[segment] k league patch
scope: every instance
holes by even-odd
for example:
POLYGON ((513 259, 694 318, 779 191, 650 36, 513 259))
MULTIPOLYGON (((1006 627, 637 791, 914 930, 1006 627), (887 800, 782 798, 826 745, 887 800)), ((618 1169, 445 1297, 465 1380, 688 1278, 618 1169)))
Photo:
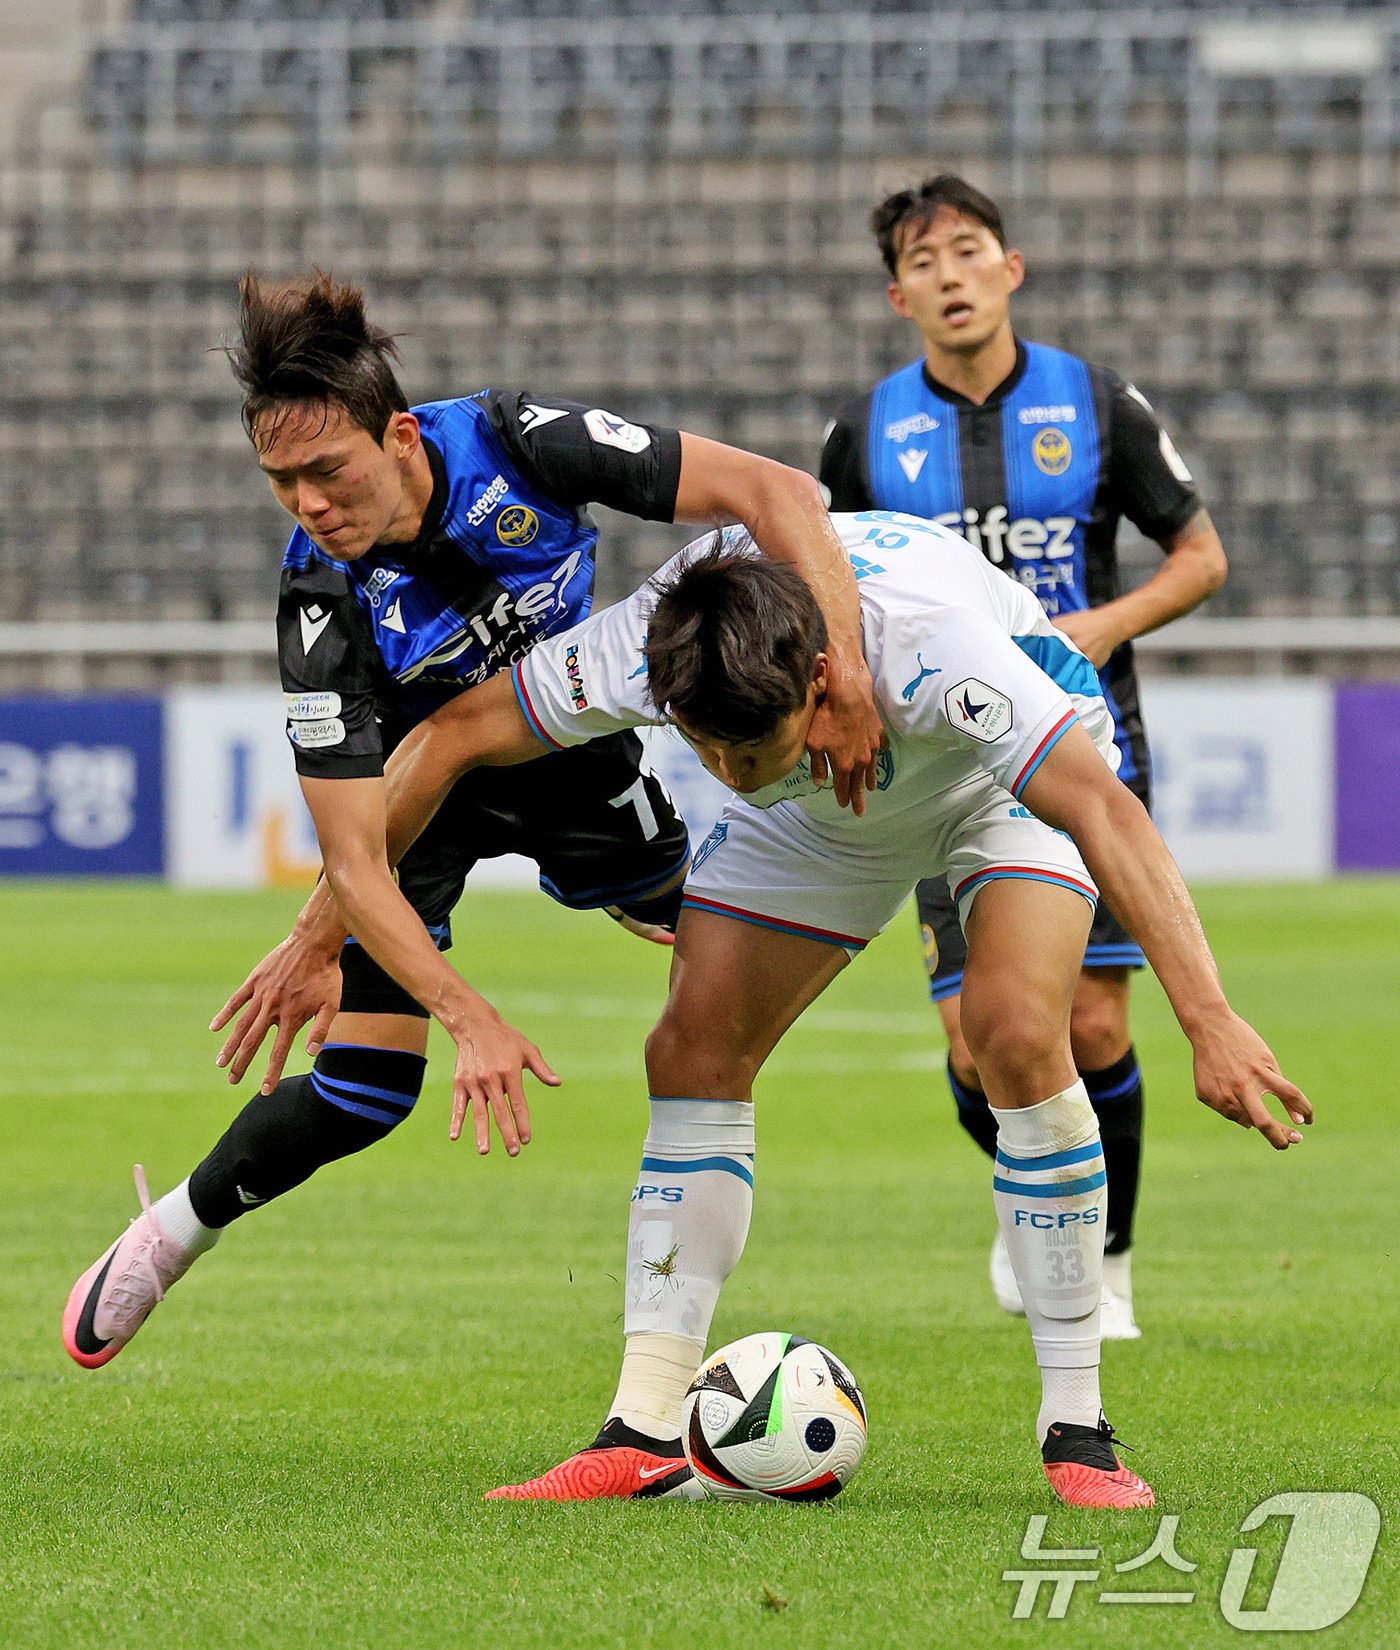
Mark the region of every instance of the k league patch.
POLYGON ((609 445, 632 454, 641 454, 651 443, 650 433, 645 429, 630 423, 603 409, 595 408, 584 413, 584 423, 592 439, 599 444, 609 445))
POLYGON ((946 690, 944 703, 946 715, 952 727, 983 743, 993 743, 1013 727, 1013 707, 1010 698, 977 679, 968 678, 946 690))

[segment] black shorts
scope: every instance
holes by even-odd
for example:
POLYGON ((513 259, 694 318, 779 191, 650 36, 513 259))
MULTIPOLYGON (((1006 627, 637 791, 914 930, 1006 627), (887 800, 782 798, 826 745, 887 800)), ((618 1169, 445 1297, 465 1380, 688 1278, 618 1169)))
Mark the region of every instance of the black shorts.
MULTIPOLYGON (((562 904, 578 910, 617 906, 647 921, 673 927, 678 914, 689 857, 687 830, 661 780, 643 770, 641 741, 635 733, 623 732, 513 767, 475 769, 460 780, 399 866, 398 885, 443 951, 451 946, 450 916, 477 861, 515 853, 533 859, 539 867, 541 888, 562 904)), ((342 1011, 425 1015, 425 1011, 351 939, 342 952, 342 1011)))
MULTIPOLYGON (((917 886, 916 899, 932 1001, 941 1001, 961 993, 967 950, 958 913, 944 876, 923 879, 917 886)), ((1147 964, 1143 953, 1101 898, 1097 904, 1084 959, 1084 968, 1126 967, 1141 970, 1147 964)), ((1150 791, 1145 777, 1128 785, 1145 805, 1150 806, 1150 791)))

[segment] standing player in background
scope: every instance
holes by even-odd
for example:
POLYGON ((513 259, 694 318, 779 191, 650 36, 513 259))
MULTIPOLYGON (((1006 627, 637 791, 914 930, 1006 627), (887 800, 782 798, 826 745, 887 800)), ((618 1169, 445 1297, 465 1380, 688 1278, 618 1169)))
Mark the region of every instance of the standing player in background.
POLYGON ((652 521, 744 521, 759 544, 809 577, 837 641, 839 690, 814 734, 813 761, 831 770, 838 794, 861 814, 882 732, 863 655, 854 575, 811 478, 771 461, 671 429, 636 425, 598 407, 499 389, 410 409, 393 370, 393 339, 366 319, 362 292, 319 272, 313 281, 271 285, 246 277, 233 368, 244 393, 243 422, 275 497, 298 522, 284 557, 277 633, 289 739, 326 871, 296 934, 262 963, 215 1024, 249 1004, 220 1057, 237 1081, 274 1018, 280 1031, 265 1084, 191 1175, 152 1207, 138 1168, 143 1213, 74 1285, 63 1320, 64 1345, 78 1363, 95 1369, 117 1355, 165 1293, 234 1220, 301 1184, 322 1166, 381 1141, 414 1109, 423 1079, 429 1014, 435 1014, 457 1044, 456 1091, 491 1108, 512 1156, 528 1139, 522 1073, 558 1082, 538 1051, 439 955, 450 942, 449 920, 474 861, 516 851, 537 860, 544 889, 572 908, 605 908, 647 931, 673 926, 690 857, 685 828, 632 731, 524 770, 468 777, 390 880, 385 859, 384 759, 411 728, 465 689, 513 666, 538 640, 574 625, 590 612, 597 531, 586 507, 596 501, 652 521), (312 917, 338 904, 364 939, 396 913, 424 947, 415 998, 335 922, 322 945, 307 942, 312 917), (294 1030, 314 1013, 312 1072, 278 1080, 294 1030))
MULTIPOLYGON (((1056 349, 1016 338, 1009 303, 1025 277, 1022 254, 1008 246, 999 207, 962 179, 945 173, 887 198, 872 213, 871 226, 890 275, 889 302, 922 336, 924 355, 842 408, 827 435, 819 471, 833 511, 892 510, 930 518, 961 533, 993 563, 1037 594, 1047 614, 1095 664, 1118 731, 1119 777, 1150 807, 1150 771, 1131 641, 1193 610, 1220 587, 1227 571, 1224 550, 1185 466, 1144 397, 1113 372, 1056 349), (1142 588, 1120 595, 1115 538, 1124 515, 1168 553, 1164 564, 1142 588)), ((1103 1316, 1104 1338, 1137 1339, 1130 1259, 1143 1130, 1143 1087, 1129 1023, 1130 972, 1144 965, 1143 953, 1105 904, 1099 904, 1070 1018, 1073 1056, 1099 1119, 1108 1178, 1103 1316)), ((962 1126, 989 1156, 996 1152, 996 1126, 959 1021, 966 944, 945 877, 921 881, 917 897, 931 987, 949 1042, 948 1075, 962 1126)), ((1008 1312, 1024 1311, 1005 1245, 999 1236, 992 1249, 991 1276, 997 1301, 1008 1312)))

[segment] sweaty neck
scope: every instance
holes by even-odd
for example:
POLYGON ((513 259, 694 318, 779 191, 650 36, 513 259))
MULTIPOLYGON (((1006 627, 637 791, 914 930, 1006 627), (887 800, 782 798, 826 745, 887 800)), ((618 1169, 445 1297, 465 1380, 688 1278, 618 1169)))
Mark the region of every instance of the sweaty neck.
POLYGON ((926 362, 929 375, 939 384, 945 386, 975 405, 981 405, 1015 370, 1017 362, 1016 342, 1009 319, 981 345, 970 351, 951 351, 937 347, 926 340, 926 362))

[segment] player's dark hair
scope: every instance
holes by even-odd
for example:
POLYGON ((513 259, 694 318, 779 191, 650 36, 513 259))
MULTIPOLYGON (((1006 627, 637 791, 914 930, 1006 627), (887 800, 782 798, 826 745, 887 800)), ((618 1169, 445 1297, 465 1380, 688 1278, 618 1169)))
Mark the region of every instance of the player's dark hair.
POLYGON ((817 657, 828 641, 824 618, 811 590, 795 570, 771 560, 725 550, 722 539, 692 561, 668 583, 663 584, 649 626, 647 643, 648 687, 655 706, 683 718, 693 729, 728 743, 765 738, 782 720, 805 705, 817 657))
POLYGON ((256 422, 271 412, 275 417, 261 432, 263 447, 291 407, 313 407, 327 413, 333 403, 343 409, 349 420, 381 442, 392 414, 409 408, 391 363, 400 358, 392 335, 366 320, 363 291, 317 268, 310 279, 266 283, 250 269, 240 283, 240 315, 237 341, 225 349, 243 393, 243 425, 253 440, 256 422))
POLYGON ((958 175, 942 173, 925 180, 916 187, 905 189, 890 195, 872 211, 870 225, 887 268, 894 275, 899 254, 904 244, 922 234, 940 211, 948 209, 989 229, 1004 249, 1007 243, 1001 211, 990 198, 958 175))

